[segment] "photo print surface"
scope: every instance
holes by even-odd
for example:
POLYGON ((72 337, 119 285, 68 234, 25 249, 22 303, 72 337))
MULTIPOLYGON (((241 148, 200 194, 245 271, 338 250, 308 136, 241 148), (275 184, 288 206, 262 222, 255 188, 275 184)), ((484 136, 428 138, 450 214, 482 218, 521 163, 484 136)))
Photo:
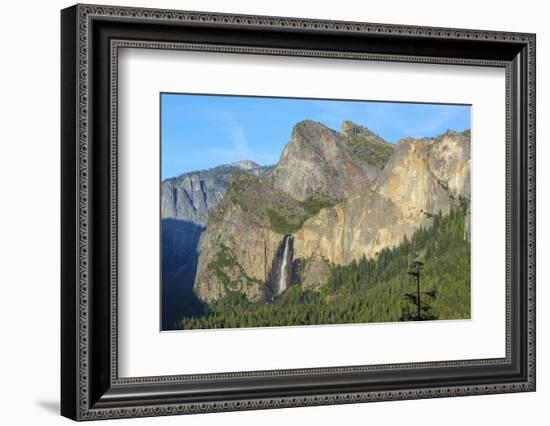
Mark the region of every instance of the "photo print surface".
POLYGON ((471 315, 470 284, 470 195, 471 107, 467 105, 164 93, 160 94, 161 143, 161 327, 162 331, 231 328, 306 326, 315 325, 469 319, 471 315))

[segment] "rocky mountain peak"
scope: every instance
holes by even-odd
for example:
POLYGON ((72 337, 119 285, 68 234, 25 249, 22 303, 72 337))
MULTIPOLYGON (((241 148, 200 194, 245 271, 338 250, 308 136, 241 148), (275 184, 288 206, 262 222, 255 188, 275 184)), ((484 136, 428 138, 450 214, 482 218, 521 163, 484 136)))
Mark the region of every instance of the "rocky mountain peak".
POLYGON ((353 122, 345 119, 342 123, 340 132, 346 137, 352 137, 360 135, 371 136, 377 136, 365 126, 359 125, 353 122))
POLYGON ((261 167, 260 165, 253 161, 249 160, 243 160, 235 162, 234 162, 229 165, 242 170, 251 170, 260 169, 261 167))
POLYGON ((299 135, 305 138, 309 139, 313 139, 323 133, 327 133, 336 136, 339 134, 335 130, 331 129, 322 123, 318 122, 308 119, 299 122, 295 124, 292 130, 292 136, 299 135))
POLYGON ((384 167, 386 163, 389 159, 395 148, 393 144, 389 143, 366 127, 354 123, 350 121, 343 121, 341 128, 341 133, 344 137, 346 141, 346 147, 354 159, 360 160, 365 162, 380 169, 384 167))
POLYGON ((343 138, 339 133, 321 123, 310 120, 305 120, 298 123, 293 127, 291 137, 290 143, 301 144, 308 144, 323 151, 323 153, 328 154, 335 149, 337 144, 341 142, 343 138))
POLYGON ((368 185, 375 178, 377 171, 366 162, 356 160, 346 147, 344 136, 340 133, 312 120, 304 120, 294 126, 289 143, 285 147, 278 163, 271 175, 275 187, 289 194, 296 199, 302 201, 317 193, 322 193, 334 198, 342 198, 368 185))

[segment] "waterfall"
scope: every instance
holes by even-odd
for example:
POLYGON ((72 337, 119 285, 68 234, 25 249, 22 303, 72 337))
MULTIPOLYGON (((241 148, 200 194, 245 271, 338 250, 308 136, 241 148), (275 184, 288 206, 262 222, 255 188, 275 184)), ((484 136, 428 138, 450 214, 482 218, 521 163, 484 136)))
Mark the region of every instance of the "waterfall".
POLYGON ((277 291, 277 296, 281 294, 285 290, 287 286, 287 275, 286 270, 289 251, 289 247, 290 235, 286 235, 284 239, 285 244, 284 248, 283 257, 279 273, 279 283, 277 291))
POLYGON ((293 239, 291 235, 285 235, 278 247, 277 251, 273 257, 272 264, 265 283, 263 299, 265 303, 271 303, 283 293, 290 285, 293 275, 293 252, 293 239))

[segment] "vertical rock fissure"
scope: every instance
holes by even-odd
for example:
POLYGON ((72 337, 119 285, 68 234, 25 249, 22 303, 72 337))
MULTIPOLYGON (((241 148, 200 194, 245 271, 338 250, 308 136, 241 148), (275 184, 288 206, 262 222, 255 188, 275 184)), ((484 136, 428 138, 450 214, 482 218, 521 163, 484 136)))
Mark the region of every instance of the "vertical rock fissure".
POLYGON ((174 185, 174 187, 172 187, 172 200, 173 206, 172 204, 174 215, 177 216, 178 210, 178 198, 177 189, 174 185))

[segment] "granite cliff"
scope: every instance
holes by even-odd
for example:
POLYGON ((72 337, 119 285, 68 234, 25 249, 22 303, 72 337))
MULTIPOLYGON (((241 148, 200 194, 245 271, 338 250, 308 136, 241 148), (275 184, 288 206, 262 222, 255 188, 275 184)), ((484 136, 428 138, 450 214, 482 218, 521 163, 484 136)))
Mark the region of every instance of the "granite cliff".
POLYGON ((382 248, 397 246, 405 236, 409 236, 420 226, 429 226, 434 215, 439 213, 446 214, 463 200, 470 200, 470 138, 461 133, 449 132, 434 139, 406 139, 399 141, 390 159, 371 186, 352 195, 334 207, 325 209, 307 221, 295 234, 295 253, 304 258, 317 257, 334 264, 347 264, 362 257, 373 258, 382 248))
POLYGON ((290 140, 284 149, 277 165, 270 174, 274 187, 287 193, 297 200, 303 201, 317 193, 323 193, 335 199, 343 199, 372 183, 381 168, 393 150, 393 145, 386 142, 365 128, 346 121, 343 125, 341 132, 337 132, 321 124, 306 119, 294 126, 290 140))

